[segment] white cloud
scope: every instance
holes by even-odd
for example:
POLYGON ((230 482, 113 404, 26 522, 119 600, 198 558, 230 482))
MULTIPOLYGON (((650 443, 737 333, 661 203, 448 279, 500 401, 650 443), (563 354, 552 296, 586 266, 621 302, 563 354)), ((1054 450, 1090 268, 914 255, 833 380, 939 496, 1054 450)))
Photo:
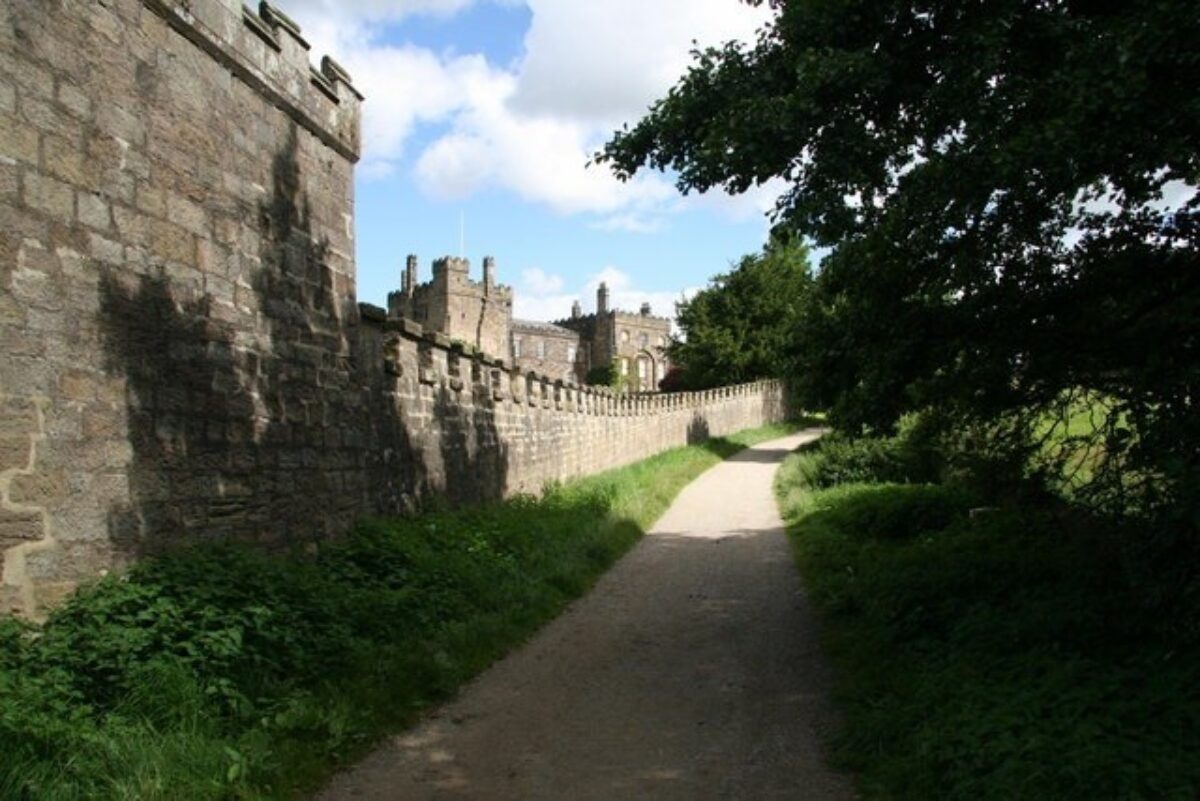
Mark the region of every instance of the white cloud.
POLYGON ((521 278, 521 287, 535 295, 543 296, 556 294, 562 291, 564 284, 563 278, 558 275, 549 274, 538 268, 530 268, 522 271, 521 278))
MULTIPOLYGON (((478 0, 353 0, 352 4, 344 0, 286 0, 282 6, 284 11, 302 24, 305 36, 311 41, 317 38, 312 30, 323 21, 331 21, 340 27, 399 21, 407 17, 416 15, 451 16, 475 4, 478 0)), ((521 0, 489 0, 502 5, 517 5, 521 0)))
MULTIPOLYGON (((316 52, 328 52, 346 66, 365 96, 363 177, 389 176, 418 125, 439 124, 448 129, 418 155, 415 170, 419 187, 430 196, 459 199, 486 188, 499 188, 563 214, 595 214, 597 228, 648 233, 662 229, 667 215, 685 210, 669 180, 659 174, 643 173, 623 185, 604 167, 585 167, 590 158, 620 123, 635 120, 687 69, 693 44, 716 44, 732 38, 750 39, 771 13, 733 0, 526 0, 533 14, 522 59, 509 69, 492 65, 480 54, 437 53, 425 48, 385 45, 377 38, 382 26, 415 14, 452 15, 481 0, 360 0, 352 5, 337 0, 291 0, 287 10, 300 21, 316 52)), ((700 204, 738 220, 763 206, 756 196, 738 200, 711 192, 700 204)))
POLYGON ((525 41, 527 54, 520 68, 519 90, 512 102, 514 113, 564 115, 579 120, 597 123, 606 129, 638 116, 685 71, 693 44, 714 45, 735 38, 746 40, 769 18, 767 12, 730 0, 607 0, 603 1, 528 0, 534 16, 525 41))
POLYGON ((614 266, 607 266, 590 276, 585 286, 589 291, 594 293, 603 282, 607 287, 611 292, 627 290, 633 283, 632 277, 626 272, 614 266))
POLYGON ((613 266, 607 266, 591 275, 575 292, 564 291, 565 283, 561 276, 548 274, 539 269, 524 270, 520 284, 515 288, 514 317, 528 320, 554 321, 568 317, 573 303, 579 301, 585 314, 594 312, 596 308, 596 292, 600 283, 605 281, 610 291, 610 307, 630 312, 638 312, 643 303, 650 303, 654 315, 673 317, 675 313, 675 303, 682 298, 693 296, 699 287, 689 287, 680 292, 649 291, 637 287, 629 274, 613 266))
POLYGON ((645 216, 634 213, 621 213, 606 217, 591 225, 593 229, 609 231, 621 231, 635 233, 654 233, 663 229, 665 222, 661 216, 645 216))
POLYGON ((569 316, 572 303, 580 298, 574 295, 560 294, 541 296, 534 296, 518 292, 514 300, 513 318, 525 320, 549 322, 564 319, 569 316))
POLYGON ((584 212, 609 213, 622 209, 644 209, 670 201, 675 195, 672 186, 659 175, 644 174, 624 185, 605 169, 585 167, 594 148, 588 145, 589 130, 584 124, 566 117, 513 114, 508 102, 516 86, 516 78, 494 84, 494 93, 479 95, 455 117, 453 129, 430 145, 419 158, 416 168, 418 183, 430 195, 446 198, 460 198, 487 187, 501 187, 528 201, 541 203, 564 215, 584 212))

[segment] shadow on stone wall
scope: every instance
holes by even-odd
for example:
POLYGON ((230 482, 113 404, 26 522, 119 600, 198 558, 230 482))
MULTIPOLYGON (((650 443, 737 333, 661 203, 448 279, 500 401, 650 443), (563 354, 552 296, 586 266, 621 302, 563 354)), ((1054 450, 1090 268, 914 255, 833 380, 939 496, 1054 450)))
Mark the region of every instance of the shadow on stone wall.
MULTIPOLYGON (((359 335, 355 301, 337 286, 326 239, 314 239, 311 211, 303 185, 295 127, 273 161, 271 197, 257 208, 242 210, 259 224, 261 265, 252 283, 260 321, 159 272, 148 276, 109 270, 100 279, 100 316, 107 371, 126 378, 125 399, 132 456, 128 468, 129 499, 110 510, 109 534, 119 553, 132 557, 200 539, 237 537, 272 544, 296 545, 345 531, 358 517, 407 511, 428 485, 425 465, 417 458, 378 345, 359 335)), ((485 458, 472 458, 455 443, 447 460, 451 488, 482 480, 482 495, 492 497, 503 483, 504 452, 491 446, 485 458)), ((462 421, 482 443, 498 441, 490 416, 479 412, 462 421)), ((442 415, 449 421, 453 404, 448 404, 442 415)))
POLYGON ((468 382, 463 391, 474 392, 473 402, 464 405, 445 385, 435 389, 434 425, 440 432, 440 454, 445 476, 445 497, 452 503, 461 505, 498 500, 503 497, 507 480, 508 462, 508 446, 499 438, 486 389, 468 382))
POLYGON ((687 434, 687 445, 700 444, 706 442, 710 437, 710 427, 707 419, 696 412, 688 425, 687 434))

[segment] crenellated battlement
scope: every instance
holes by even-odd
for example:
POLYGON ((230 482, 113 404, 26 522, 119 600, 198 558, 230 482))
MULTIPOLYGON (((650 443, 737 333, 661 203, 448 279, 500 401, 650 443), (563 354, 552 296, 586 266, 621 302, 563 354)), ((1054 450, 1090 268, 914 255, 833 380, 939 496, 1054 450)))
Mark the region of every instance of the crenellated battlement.
POLYGON ((364 326, 375 330, 384 342, 383 356, 385 372, 398 383, 406 379, 413 385, 452 392, 455 396, 471 397, 491 408, 504 402, 512 406, 551 409, 568 414, 598 417, 641 417, 683 412, 708 413, 713 405, 753 397, 777 398, 782 415, 782 383, 778 381, 760 381, 708 390, 671 393, 623 393, 604 387, 585 385, 526 370, 423 327, 417 321, 389 316, 385 309, 360 302, 360 317, 364 326))
POLYGON ((401 279, 401 289, 388 294, 388 312, 394 317, 419 321, 425 327, 499 357, 509 357, 509 341, 513 296, 512 288, 496 282, 495 259, 489 256, 483 259, 482 281, 472 280, 470 273, 470 260, 460 257, 444 256, 433 261, 431 281, 422 283, 418 281, 419 262, 417 256, 409 255, 401 279))
POLYGON ((159 15, 173 28, 230 70, 236 76, 339 154, 352 161, 358 161, 361 147, 360 105, 364 96, 354 87, 347 71, 327 55, 321 59, 319 68, 312 65, 309 54, 310 46, 293 20, 266 0, 260 1, 257 13, 236 0, 142 0, 146 8, 159 15))

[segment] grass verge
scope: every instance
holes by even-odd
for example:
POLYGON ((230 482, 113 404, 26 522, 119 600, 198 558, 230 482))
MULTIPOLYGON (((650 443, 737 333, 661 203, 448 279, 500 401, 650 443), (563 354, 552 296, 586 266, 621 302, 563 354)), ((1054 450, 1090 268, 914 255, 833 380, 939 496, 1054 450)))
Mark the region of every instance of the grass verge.
POLYGON ((707 468, 747 445, 789 433, 796 427, 779 424, 671 451, 617 470, 548 488, 541 498, 523 497, 486 507, 436 512, 407 519, 370 521, 314 556, 268 554, 231 544, 196 548, 141 563, 125 576, 108 578, 84 589, 39 628, 0 619, 0 799, 49 801, 61 799, 249 799, 295 797, 442 698, 560 612, 640 537, 683 487, 707 468))
POLYGON ((823 619, 825 644, 840 676, 836 699, 844 714, 844 729, 834 743, 835 764, 856 774, 865 799, 1196 799, 1200 790, 1200 655, 1196 647, 1169 642, 1143 602, 1146 593, 1120 565, 1120 549, 1112 535, 1087 526, 1076 530, 1050 511, 1000 509, 970 518, 971 496, 943 485, 850 483, 814 490, 805 478, 832 472, 818 452, 792 455, 779 471, 776 488, 806 586, 823 619))

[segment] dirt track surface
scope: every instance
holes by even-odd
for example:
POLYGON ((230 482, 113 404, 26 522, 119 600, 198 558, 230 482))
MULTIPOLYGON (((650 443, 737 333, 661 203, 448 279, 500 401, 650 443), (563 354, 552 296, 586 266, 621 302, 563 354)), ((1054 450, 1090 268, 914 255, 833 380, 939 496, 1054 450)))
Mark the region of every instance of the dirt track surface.
POLYGON ((466 686, 458 697, 411 730, 392 739, 355 768, 337 777, 319 799, 442 799, 583 801, 593 799, 853 799, 850 782, 823 766, 819 740, 833 723, 826 696, 830 679, 817 645, 814 618, 802 594, 771 490, 774 471, 787 453, 816 434, 806 433, 755 446, 710 470, 686 488, 646 537, 580 600, 526 644, 466 686))

